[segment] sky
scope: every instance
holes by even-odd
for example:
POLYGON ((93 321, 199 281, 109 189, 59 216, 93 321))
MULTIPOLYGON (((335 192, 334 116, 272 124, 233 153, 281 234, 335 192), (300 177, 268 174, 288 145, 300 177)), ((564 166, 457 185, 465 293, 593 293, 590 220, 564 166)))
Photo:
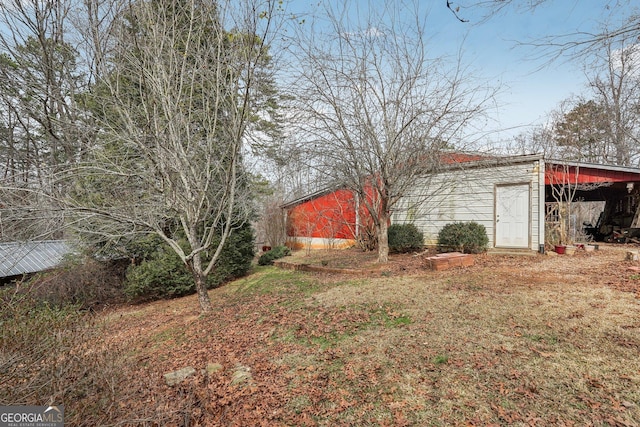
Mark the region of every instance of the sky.
MULTIPOLYGON (((454 55, 462 48, 464 62, 481 78, 502 87, 491 113, 492 120, 485 126, 486 138, 497 143, 510 139, 533 126, 546 123, 550 112, 558 108, 561 102, 573 96, 586 93, 587 80, 582 62, 562 56, 553 61, 539 48, 523 45, 548 36, 568 34, 578 32, 595 32, 599 30, 604 19, 615 21, 631 13, 617 0, 547 0, 532 11, 522 5, 529 5, 533 0, 514 0, 514 5, 484 20, 482 14, 486 12, 464 7, 479 0, 461 0, 453 3, 453 8, 460 6, 459 16, 469 22, 460 22, 446 6, 446 0, 419 0, 421 12, 426 14, 427 36, 430 40, 429 49, 435 55, 454 55)), ((307 0, 292 0, 292 11, 299 13, 312 10, 317 1, 307 0)), ((382 9, 384 3, 388 4, 401 3, 391 0, 357 0, 360 8, 365 4, 382 9)), ((323 0, 340 4, 344 0, 323 0)), ((410 15, 401 19, 411 19, 410 15)))
POLYGON ((602 20, 607 13, 618 13, 618 10, 606 9, 604 1, 580 0, 550 0, 534 10, 506 10, 484 22, 473 23, 474 16, 469 17, 470 22, 465 24, 449 23, 442 25, 440 37, 453 33, 461 26, 467 26, 463 47, 468 59, 482 71, 484 75, 502 82, 503 90, 499 96, 495 113, 496 129, 508 129, 495 136, 499 138, 509 138, 525 130, 532 125, 543 124, 548 120, 549 113, 558 108, 561 102, 575 95, 586 93, 587 80, 584 70, 583 61, 562 56, 554 60, 540 49, 525 44, 549 36, 583 32, 595 32, 599 30, 602 20))

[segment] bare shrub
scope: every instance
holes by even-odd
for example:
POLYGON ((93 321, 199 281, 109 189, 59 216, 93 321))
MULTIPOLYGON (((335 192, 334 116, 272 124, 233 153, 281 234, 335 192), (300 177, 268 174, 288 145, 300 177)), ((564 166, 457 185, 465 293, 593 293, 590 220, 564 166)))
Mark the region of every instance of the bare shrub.
POLYGON ((17 293, 28 293, 34 300, 47 303, 52 306, 60 307, 71 304, 81 309, 96 309, 124 301, 123 291, 122 291, 126 268, 129 264, 129 260, 107 261, 99 261, 89 257, 84 258, 74 257, 66 260, 62 267, 34 277, 26 283, 18 283, 16 289, 17 293))
POLYGON ((104 325, 95 323, 91 315, 77 310, 77 306, 71 305, 54 306, 36 299, 30 293, 12 288, 0 292, 0 384, 0 405, 34 405, 65 404, 65 421, 71 425, 101 425, 116 415, 112 410, 119 398, 117 385, 125 375, 124 350, 111 348, 103 340, 104 325))
POLYGON ((276 200, 271 200, 265 203, 262 220, 260 222, 260 227, 267 245, 274 247, 283 245, 286 240, 286 212, 279 205, 283 202, 278 199, 276 200))
POLYGON ((359 234, 357 237, 357 243, 360 248, 364 251, 373 251, 377 249, 378 243, 377 237, 376 230, 374 225, 369 223, 365 223, 360 226, 359 234))

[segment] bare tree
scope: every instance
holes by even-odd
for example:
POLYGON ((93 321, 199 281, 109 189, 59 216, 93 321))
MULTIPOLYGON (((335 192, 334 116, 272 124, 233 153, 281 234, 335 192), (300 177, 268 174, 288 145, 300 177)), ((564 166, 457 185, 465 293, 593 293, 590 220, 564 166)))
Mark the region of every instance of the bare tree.
POLYGON ((87 81, 76 50, 68 38, 71 28, 69 21, 73 2, 69 0, 10 0, 0 3, 0 100, 2 107, 0 115, 4 131, 0 136, 1 199, 0 212, 6 226, 1 236, 3 240, 22 239, 37 236, 41 238, 49 236, 60 237, 63 216, 56 206, 38 207, 37 215, 32 207, 44 200, 35 196, 35 189, 47 188, 47 193, 63 195, 68 188, 56 184, 51 178, 53 174, 81 160, 85 156, 93 133, 81 106, 81 93, 87 89, 87 81), (31 204, 32 210, 22 210, 16 206, 31 204))
POLYGON ((601 49, 593 51, 593 59, 587 67, 588 71, 595 70, 595 75, 587 73, 596 101, 602 106, 605 118, 607 142, 614 154, 615 164, 629 166, 633 161, 636 165, 640 149, 640 49, 636 36, 632 38, 607 39, 602 42, 601 49))
POLYGON ((73 47, 65 39, 70 1, 21 1, 15 0, 0 3, 0 23, 5 28, 0 33, 0 50, 4 54, 0 66, 1 95, 8 113, 13 113, 20 128, 20 139, 39 149, 30 151, 33 157, 38 152, 39 158, 33 158, 31 162, 34 166, 55 167, 60 164, 75 161, 79 148, 79 136, 70 128, 76 120, 75 114, 78 110, 74 105, 81 84, 73 47))
POLYGON ((442 151, 452 147, 467 125, 480 116, 493 93, 476 82, 472 82, 458 59, 449 68, 445 58, 430 58, 424 30, 423 14, 414 5, 400 4, 388 5, 380 9, 368 8, 365 16, 360 16, 356 4, 345 4, 343 9, 327 9, 321 25, 299 35, 298 55, 302 62, 299 77, 292 85, 297 89, 296 104, 302 116, 299 133, 305 136, 307 151, 310 155, 309 166, 324 174, 328 182, 338 182, 355 192, 374 220, 378 241, 378 262, 388 261, 387 230, 391 215, 398 202, 413 186, 416 180, 437 169, 442 151), (415 22, 408 23, 398 20, 399 11, 414 6, 415 22))
POLYGON ((512 141, 507 142, 504 147, 504 153, 514 155, 521 155, 533 153, 543 153, 547 156, 556 157, 562 157, 554 155, 557 151, 557 145, 555 139, 555 135, 552 126, 544 125, 538 125, 515 136, 512 141))
POLYGON ((259 223, 259 231, 261 231, 266 245, 272 247, 284 245, 287 239, 286 226, 286 214, 280 206, 285 202, 277 195, 272 195, 264 200, 263 202, 261 219, 259 223))
POLYGON ((98 62, 100 78, 93 90, 93 111, 101 131, 90 161, 68 171, 59 178, 75 183, 74 192, 64 201, 74 215, 72 220, 79 232, 110 240, 129 235, 153 233, 159 236, 176 252, 193 276, 201 309, 204 313, 212 309, 205 280, 216 267, 221 251, 230 233, 248 219, 252 207, 248 182, 241 153, 247 134, 258 121, 255 116, 263 109, 258 94, 260 85, 267 84, 268 43, 279 2, 270 0, 242 1, 156 0, 129 3, 113 26, 115 42, 107 55, 98 62))
MULTIPOLYGON (((557 224, 557 229, 551 235, 557 235, 557 241, 562 245, 573 243, 570 237, 570 229, 574 198, 579 186, 578 182, 579 172, 579 167, 570 166, 566 165, 555 165, 546 172, 546 178, 549 182, 552 197, 555 201, 554 208, 554 216, 557 221, 551 221, 547 218, 548 224, 557 224)), ((549 241, 554 242, 555 238, 549 241)))
POLYGON ((589 88, 591 93, 584 96, 563 101, 555 112, 549 114, 549 125, 537 128, 530 132, 517 138, 517 143, 527 142, 528 147, 534 151, 543 151, 547 156, 572 160, 615 164, 627 166, 637 164, 640 153, 640 50, 633 40, 611 40, 604 42, 599 50, 594 49, 585 66, 585 74, 589 80, 589 88))

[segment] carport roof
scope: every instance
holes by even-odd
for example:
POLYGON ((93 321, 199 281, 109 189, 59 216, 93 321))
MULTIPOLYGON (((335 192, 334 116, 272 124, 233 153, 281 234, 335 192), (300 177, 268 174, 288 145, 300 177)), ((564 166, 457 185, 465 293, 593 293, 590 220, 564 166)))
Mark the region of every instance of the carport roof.
POLYGON ((622 166, 587 163, 548 159, 546 169, 545 184, 549 185, 552 184, 566 182, 582 184, 594 184, 624 182, 640 182, 640 168, 622 166))

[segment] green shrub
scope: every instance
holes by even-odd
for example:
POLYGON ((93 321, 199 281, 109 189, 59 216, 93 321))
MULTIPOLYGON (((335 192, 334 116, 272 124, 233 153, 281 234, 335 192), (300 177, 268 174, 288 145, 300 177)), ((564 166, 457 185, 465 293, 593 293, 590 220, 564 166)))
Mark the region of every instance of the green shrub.
POLYGON ((440 231, 438 237, 438 242, 440 250, 444 252, 451 251, 459 251, 465 253, 480 253, 486 251, 487 246, 489 241, 484 226, 475 222, 460 223, 451 223, 444 226, 440 231))
MULTIPOLYGON (((238 229, 234 230, 223 248, 218 264, 208 277, 208 286, 211 288, 216 287, 227 281, 246 275, 249 271, 255 255, 255 238, 253 229, 248 223, 238 229)), ((217 241, 214 245, 217 246, 217 241)))
POLYGON ((129 298, 155 299, 176 297, 195 292, 195 283, 193 277, 189 272, 176 253, 166 245, 162 245, 150 258, 143 261, 138 265, 131 265, 127 272, 127 280, 124 291, 129 298))
POLYGON ((290 254, 290 249, 285 246, 277 246, 261 255, 258 261, 258 265, 272 265, 274 260, 282 258, 290 254))
MULTIPOLYGON (((129 298, 153 299, 177 297, 190 294, 195 292, 195 283, 193 277, 175 252, 167 245, 158 240, 154 251, 149 253, 148 239, 146 238, 137 248, 147 248, 136 254, 142 261, 138 264, 130 266, 127 272, 127 280, 124 291, 129 298)), ((226 281, 242 276, 249 271, 254 255, 254 235, 250 224, 246 224, 233 231, 225 243, 216 266, 207 278, 207 286, 213 289, 226 281)), ((213 241, 213 248, 217 247, 217 242, 213 241)))
POLYGON ((422 232, 420 232, 414 224, 392 224, 388 230, 388 237, 389 251, 397 253, 402 253, 416 251, 422 249, 424 242, 424 237, 422 232))

